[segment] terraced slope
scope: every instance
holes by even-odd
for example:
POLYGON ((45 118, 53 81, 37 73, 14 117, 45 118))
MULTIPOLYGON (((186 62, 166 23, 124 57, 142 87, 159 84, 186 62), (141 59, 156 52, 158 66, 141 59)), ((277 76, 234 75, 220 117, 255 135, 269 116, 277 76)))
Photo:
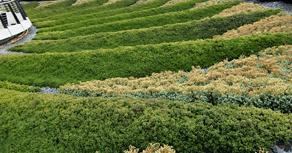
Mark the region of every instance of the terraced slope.
POLYGON ((11 49, 23 54, 14 54, 0 55, 0 152, 40 152, 44 153, 57 152, 97 152, 112 153, 125 151, 130 145, 143 149, 150 143, 156 142, 173 146, 177 152, 215 152, 254 153, 261 147, 267 148, 278 139, 286 141, 292 139, 291 122, 292 87, 291 67, 292 23, 291 15, 284 14, 279 10, 273 10, 257 5, 236 0, 100 0, 96 1, 86 0, 63 0, 46 5, 35 3, 25 5, 28 14, 38 29, 38 33, 34 40, 11 49), (54 95, 41 93, 51 90, 43 87, 53 87, 54 95))
MULTIPOLYGON (((165 7, 152 8, 143 10, 137 10, 133 12, 128 12, 115 14, 110 16, 104 16, 109 12, 100 13, 96 13, 95 17, 96 16, 98 15, 102 16, 98 18, 92 17, 84 17, 84 20, 80 21, 80 15, 78 18, 72 19, 71 18, 71 22, 62 24, 57 24, 51 21, 39 22, 37 23, 39 27, 43 26, 47 27, 45 28, 40 29, 40 32, 55 31, 62 31, 68 29, 79 28, 83 26, 93 25, 99 23, 103 23, 117 21, 124 19, 134 18, 141 17, 149 16, 161 13, 167 13, 169 12, 182 10, 191 8, 194 4, 194 2, 190 3, 185 3, 178 5, 173 6, 165 7)), ((90 16, 93 14, 90 14, 86 16, 90 16)), ((127 11, 129 10, 124 10, 127 11)))
MULTIPOLYGON (((145 10, 157 7, 165 3, 167 0, 163 1, 157 0, 150 3, 145 4, 141 5, 133 5, 138 1, 136 0, 130 0, 126 1, 121 1, 109 5, 105 5, 95 8, 82 10, 78 9, 74 9, 71 11, 58 15, 57 15, 56 19, 53 18, 54 16, 42 19, 36 20, 39 21, 35 24, 41 27, 50 27, 55 26, 61 24, 71 23, 75 22, 79 22, 83 20, 89 20, 98 17, 114 16, 115 15, 126 13, 137 11, 145 10), (70 16, 69 20, 68 16, 70 16)), ((180 4, 182 10, 183 9, 190 6, 188 2, 187 4, 181 5, 180 4)), ((189 3, 192 4, 194 3, 189 3)))
MULTIPOLYGON (((228 8, 239 3, 240 2, 231 2, 233 3, 228 3, 220 5, 217 5, 205 8, 199 9, 190 9, 185 11, 181 11, 150 16, 131 19, 129 20, 123 20, 119 17, 119 21, 105 23, 104 20, 102 24, 88 26, 88 23, 84 24, 79 22, 75 29, 55 32, 45 32, 41 31, 41 32, 36 39, 62 39, 79 36, 88 35, 93 33, 106 32, 111 32, 123 30, 133 29, 146 28, 155 26, 159 26, 168 24, 186 22, 186 21, 195 20, 214 15, 222 11, 223 10, 228 8)), ((98 24, 102 22, 102 20, 98 20, 98 24)), ((69 28, 71 27, 66 27, 69 28)))
POLYGON ((211 38, 215 35, 219 35, 224 33, 232 29, 237 28, 245 24, 248 24, 259 20, 265 17, 278 13, 278 11, 268 10, 264 11, 250 13, 246 14, 240 14, 228 17, 222 17, 208 18, 201 20, 196 20, 188 22, 182 23, 172 24, 159 27, 153 27, 140 29, 136 29, 124 31, 91 34, 86 36, 74 37, 66 39, 62 39, 53 41, 33 41, 29 43, 24 46, 20 46, 13 51, 28 52, 53 52, 76 51, 101 48, 113 48, 121 46, 130 46, 152 44, 156 44, 166 42, 173 42, 191 40, 211 38))

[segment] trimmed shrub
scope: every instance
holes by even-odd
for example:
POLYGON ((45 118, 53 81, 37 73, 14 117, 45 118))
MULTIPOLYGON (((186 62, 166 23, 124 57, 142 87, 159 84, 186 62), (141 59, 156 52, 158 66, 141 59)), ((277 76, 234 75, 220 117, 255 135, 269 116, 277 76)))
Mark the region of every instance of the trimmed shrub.
POLYGON ((233 38, 242 36, 247 35, 257 34, 266 33, 288 32, 292 31, 292 16, 290 15, 273 15, 273 16, 266 18, 251 24, 248 24, 238 28, 239 29, 234 29, 227 32, 222 35, 218 36, 216 36, 216 38, 220 37, 229 38, 233 38))
POLYGON ((152 74, 151 76, 142 78, 116 78, 101 80, 90 81, 73 85, 69 84, 61 87, 64 93, 80 96, 133 96, 143 98, 165 98, 175 100, 181 100, 190 102, 199 100, 208 102, 213 104, 230 103, 241 105, 252 105, 257 107, 270 108, 274 110, 279 110, 286 113, 292 113, 292 84, 291 80, 292 70, 292 45, 288 46, 283 46, 275 48, 270 48, 262 52, 257 56, 246 57, 231 61, 227 61, 221 62, 212 66, 207 70, 203 70, 199 68, 194 68, 189 72, 167 72, 152 74))
POLYGON ((279 10, 268 10, 264 11, 256 12, 245 14, 240 14, 228 17, 222 17, 210 18, 202 20, 196 20, 191 22, 168 25, 143 29, 136 29, 132 30, 109 33, 99 33, 91 35, 79 37, 75 37, 67 39, 62 40, 50 41, 32 41, 22 46, 11 49, 15 51, 26 52, 33 52, 37 53, 46 52, 61 52, 78 51, 87 49, 108 48, 112 48, 122 46, 129 46, 149 44, 156 44, 166 42, 171 42, 189 40, 201 39, 210 38, 215 35, 219 35, 224 33, 229 30, 242 26, 242 25, 254 22, 268 16, 275 14, 279 12, 279 10))
POLYGON ((57 87, 65 83, 75 83, 80 81, 99 80, 116 77, 142 77, 154 73, 168 70, 173 71, 183 70, 190 71, 193 66, 200 66, 205 68, 210 66, 225 59, 232 59, 237 58, 242 55, 247 55, 254 54, 268 47, 277 46, 287 44, 292 44, 292 35, 288 33, 286 34, 279 34, 252 36, 244 37, 233 39, 222 39, 214 40, 214 39, 174 43, 167 43, 156 45, 147 45, 131 47, 123 47, 112 49, 102 49, 94 51, 70 53, 54 53, 46 54, 10 55, 0 56, 0 80, 5 80, 25 84, 57 87))
POLYGON ((179 152, 185 153, 194 152, 200 153, 211 152, 225 153, 227 152, 240 153, 253 153, 261 147, 268 147, 279 138, 286 140, 292 139, 291 122, 292 116, 262 109, 230 106, 217 106, 201 103, 193 103, 173 102, 157 100, 122 99, 116 98, 79 98, 67 96, 59 96, 36 94, 30 94, 11 91, 0 89, 0 144, 1 152, 24 152, 22 153, 40 152, 44 153, 51 152, 65 153, 70 152, 94 152, 97 150, 104 153, 112 153, 121 152, 127 149, 130 144, 144 149, 149 143, 155 142, 159 142, 173 146, 179 152))
POLYGON ((122 10, 131 5, 135 3, 136 3, 137 0, 126 0, 120 1, 111 5, 102 6, 98 5, 91 5, 88 7, 87 5, 85 6, 72 7, 72 4, 76 1, 67 0, 63 3, 66 3, 60 5, 60 3, 56 5, 52 5, 48 7, 44 8, 37 8, 28 10, 30 18, 31 18, 35 19, 32 21, 36 22, 49 21, 67 18, 73 15, 79 15, 92 13, 93 11, 104 12, 108 11, 109 12, 117 10, 122 10), (67 5, 66 2, 70 2, 67 5))
POLYGON ((82 18, 82 20, 80 20, 80 15, 76 14, 77 15, 72 15, 72 19, 68 20, 65 20, 55 19, 59 21, 50 22, 52 21, 46 21, 41 23, 37 23, 38 27, 42 27, 47 26, 44 28, 39 29, 39 32, 60 31, 77 28, 83 27, 87 25, 93 25, 122 20, 148 16, 172 12, 180 11, 192 8, 195 3, 203 0, 192 0, 190 1, 185 3, 181 3, 174 6, 162 7, 157 7, 146 9, 140 9, 136 8, 137 6, 133 8, 133 7, 123 9, 124 12, 119 12, 119 10, 113 10, 114 15, 108 16, 108 12, 91 13, 85 14, 82 18), (62 24, 58 23, 55 22, 62 22, 62 24), (115 13, 117 11, 120 13, 115 13))
POLYGON ((236 2, 226 3, 221 5, 217 5, 201 9, 191 9, 189 10, 162 14, 151 16, 136 18, 132 19, 113 22, 102 24, 94 24, 90 26, 82 24, 79 25, 78 28, 68 29, 64 31, 58 31, 39 33, 35 39, 41 40, 46 39, 64 39, 72 37, 88 35, 101 32, 113 32, 123 30, 135 29, 146 28, 150 27, 176 23, 187 22, 185 21, 195 20, 214 15, 225 9, 235 5, 239 3, 237 0, 236 2))
POLYGON ((103 5, 99 7, 92 7, 94 8, 89 7, 89 8, 85 7, 81 10, 80 7, 73 7, 75 11, 64 11, 63 9, 63 12, 56 16, 52 16, 51 18, 40 19, 36 21, 35 22, 36 25, 41 28, 48 27, 52 27, 54 26, 59 27, 66 24, 83 23, 87 21, 97 20, 99 18, 111 17, 112 16, 139 11, 147 10, 156 8, 162 5, 169 0, 154 0, 150 3, 138 5, 133 5, 138 1, 136 0, 121 0, 123 1, 118 1, 115 3, 107 5, 103 5))

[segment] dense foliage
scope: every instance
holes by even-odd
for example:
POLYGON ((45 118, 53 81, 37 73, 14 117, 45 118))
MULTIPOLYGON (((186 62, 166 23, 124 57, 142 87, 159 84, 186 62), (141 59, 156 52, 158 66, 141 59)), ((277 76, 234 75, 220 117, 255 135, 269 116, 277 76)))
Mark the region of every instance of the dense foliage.
POLYGON ((256 53, 263 49, 274 46, 288 44, 292 43, 292 34, 274 34, 270 35, 252 36, 232 39, 204 40, 175 43, 168 43, 157 45, 150 45, 130 47, 122 47, 114 49, 72 53, 61 53, 40 54, 16 55, 0 56, 0 79, 15 82, 33 85, 52 86, 57 86, 66 83, 74 83, 80 81, 86 81, 96 79, 101 80, 114 77, 131 77, 129 76, 140 77, 149 75, 155 72, 159 72, 169 70, 173 71, 184 70, 191 70, 191 66, 200 66, 204 68, 212 65, 225 59, 232 59, 237 58, 242 55, 248 55, 256 53))
POLYGON ((284 46, 276 48, 272 48, 265 51, 261 52, 259 56, 253 56, 239 59, 228 62, 228 61, 221 62, 212 66, 207 70, 203 70, 199 68, 194 68, 189 72, 166 72, 154 74, 148 77, 142 78, 115 78, 102 81, 99 80, 86 82, 74 85, 68 85, 61 87, 63 92, 81 96, 116 96, 120 95, 125 96, 134 96, 142 98, 164 98, 188 101, 195 101, 199 100, 209 102, 213 104, 228 103, 232 103, 242 105, 251 105, 259 107, 270 108, 288 113, 292 113, 292 77, 292 46, 284 46))
POLYGON ((65 21, 60 21, 60 19, 56 21, 54 20, 45 21, 41 22, 37 22, 38 27, 44 27, 39 30, 40 34, 41 32, 56 31, 60 31, 77 28, 84 27, 91 25, 102 24, 109 22, 111 22, 128 19, 134 19, 134 18, 150 16, 154 15, 180 11, 186 10, 192 8, 195 3, 200 1, 202 0, 193 0, 186 3, 182 3, 172 6, 158 7, 148 8, 144 8, 146 6, 142 5, 143 9, 140 10, 134 9, 136 11, 125 10, 122 12, 118 11, 118 13, 116 12, 112 12, 114 13, 110 15, 109 16, 107 11, 104 11, 104 13, 99 12, 99 13, 94 14, 96 13, 85 14, 83 18, 79 15, 75 17, 73 16, 68 20, 67 18, 62 20, 64 20, 65 21), (60 22, 64 22, 61 25, 60 22))
MULTIPOLYGON (((136 18, 127 20, 123 20, 119 19, 119 21, 99 24, 94 24, 90 26, 83 27, 84 23, 79 23, 76 28, 72 29, 64 30, 65 31, 44 32, 40 33, 35 39, 63 39, 78 36, 90 35, 90 34, 102 32, 113 32, 123 30, 133 29, 146 28, 156 26, 164 25, 168 24, 185 22, 191 20, 195 20, 214 15, 222 11, 223 10, 239 3, 238 1, 229 3, 225 3, 221 5, 217 5, 206 8, 200 9, 192 9, 184 11, 160 14, 151 16, 136 18)), ((102 20, 97 20, 100 22, 102 20)), ((67 27, 62 27, 65 28, 67 27)))
POLYGON ((254 23, 245 25, 236 29, 231 30, 227 32, 222 35, 216 37, 229 38, 233 38, 242 36, 247 35, 255 34, 270 33, 288 32, 292 31, 292 16, 290 15, 282 14, 280 15, 274 15, 270 17, 262 19, 262 20, 255 22, 254 23))
POLYGON ((156 44, 166 42, 171 42, 189 40, 201 39, 210 38, 215 35, 219 35, 224 33, 229 30, 239 27, 245 24, 251 23, 279 12, 278 10, 264 10, 266 11, 254 12, 246 14, 240 14, 232 16, 226 17, 207 18, 207 19, 197 21, 197 20, 184 23, 172 24, 159 27, 155 27, 142 29, 136 29, 125 31, 114 32, 104 33, 100 33, 84 36, 70 38, 62 40, 48 41, 39 41, 35 40, 25 44, 24 46, 20 46, 13 49, 15 51, 36 53, 49 52, 79 51, 85 49, 108 48, 113 48, 121 46, 132 46, 137 45, 156 44))
MULTIPOLYGON (((97 18, 114 16, 117 15, 121 15, 127 13, 152 10, 155 12, 156 8, 162 5, 169 0, 156 0, 150 1, 153 3, 148 3, 144 5, 134 5, 140 0, 123 0, 121 1, 117 1, 117 2, 110 5, 106 5, 98 6, 94 5, 87 7, 84 8, 86 9, 80 9, 78 6, 77 8, 73 7, 72 10, 67 10, 69 11, 65 12, 64 11, 60 14, 46 17, 35 19, 37 26, 44 28, 42 27, 47 27, 49 28, 55 26, 60 26, 64 24, 80 22, 80 21, 93 20, 97 18), (69 18, 65 18, 69 16, 71 17, 69 18)), ((166 12, 171 11, 175 11, 181 9, 186 9, 191 7, 197 0, 189 0, 193 2, 191 2, 185 3, 174 8, 172 7, 167 7, 165 10, 166 12)), ((58 7, 61 11, 62 7, 58 7)), ((36 11, 35 9, 33 12, 36 11)))
POLYGON ((97 150, 104 153, 113 153, 120 152, 127 149, 130 144, 143 149, 150 143, 158 142, 171 145, 175 148, 177 152, 215 152, 224 153, 228 152, 239 153, 245 152, 252 153, 256 151, 261 147, 267 147, 279 138, 287 139, 291 139, 292 134, 291 127, 291 122, 292 116, 266 110, 251 108, 231 106, 214 106, 202 103, 188 104, 181 102, 171 102, 167 101, 109 98, 105 99, 101 98, 80 98, 65 96, 59 96, 36 94, 30 94, 5 90, 0 89, 0 144, 1 152, 21 152, 25 153, 38 152, 47 153, 56 152, 60 153, 64 152, 94 152, 97 150))
MULTIPOLYGON (((157 143, 155 144, 149 144, 146 149, 141 152, 142 153, 175 153, 175 151, 172 147, 167 145, 161 146, 161 145, 157 143)), ((130 146, 128 150, 124 151, 124 153, 139 153, 140 151, 139 149, 133 146, 130 146)))
POLYGON ((251 3, 243 3, 238 0, 59 0, 46 2, 34 2, 25 4, 26 13, 37 28, 37 38, 13 49, 23 53, 0 55, 0 153, 18 152, 31 153, 37 152, 46 153, 88 152, 113 153, 117 152, 138 153, 138 150, 130 145, 145 149, 143 153, 182 152, 253 153, 262 148, 267 148, 278 139, 291 140, 292 132, 291 60, 292 28, 291 16, 251 3), (153 145, 146 148, 151 143, 166 144, 173 147, 153 145), (66 95, 61 94, 61 84, 63 91, 66 95), (286 45, 281 47, 274 46, 286 45))

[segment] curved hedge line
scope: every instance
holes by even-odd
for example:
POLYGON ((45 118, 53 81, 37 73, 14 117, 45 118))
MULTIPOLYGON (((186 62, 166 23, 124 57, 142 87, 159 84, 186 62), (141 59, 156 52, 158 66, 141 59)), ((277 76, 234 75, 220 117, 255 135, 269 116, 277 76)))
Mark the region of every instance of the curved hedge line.
POLYGON ((0 89, 0 144, 1 152, 21 152, 25 153, 38 152, 46 153, 53 152, 63 153, 72 152, 94 152, 97 150, 104 153, 112 153, 121 152, 127 149, 130 144, 139 147, 146 147, 148 143, 158 142, 171 145, 179 152, 185 153, 194 152, 202 153, 205 152, 214 152, 253 153, 261 147, 268 147, 279 138, 287 140, 292 138, 291 124, 292 116, 261 109, 231 106, 213 106, 208 104, 198 103, 168 102, 170 101, 127 99, 80 98, 65 96, 59 96, 36 94, 30 94, 11 91, 0 89))
POLYGON ((84 27, 80 25, 78 28, 70 29, 63 31, 56 31, 43 33, 39 33, 35 39, 49 39, 53 40, 58 39, 64 39, 72 37, 89 35, 92 34, 102 32, 113 32, 123 30, 136 29, 145 28, 170 24, 185 22, 192 20, 196 20, 212 16, 220 12, 225 9, 229 8, 239 3, 237 0, 236 2, 221 4, 223 5, 217 5, 201 9, 190 9, 190 10, 161 14, 157 15, 138 18, 113 22, 102 24, 93 25, 84 27))
MULTIPOLYGON (((137 6, 131 11, 125 9, 124 11, 117 13, 115 13, 110 16, 108 16, 109 12, 104 12, 102 11, 98 13, 90 13, 84 14, 84 17, 81 17, 77 14, 72 16, 69 20, 61 19, 55 19, 59 21, 48 22, 48 21, 43 22, 39 22, 37 23, 38 27, 44 27, 45 25, 45 28, 41 28, 38 32, 58 31, 83 27, 87 25, 103 24, 104 23, 122 20, 126 19, 135 18, 154 15, 172 12, 180 11, 192 8, 196 3, 201 1, 203 0, 192 0, 192 1, 184 3, 180 3, 176 5, 172 6, 159 7, 155 7, 146 9, 138 9, 137 6), (57 23, 55 22, 60 22, 63 24, 57 23), (82 20, 79 19, 81 18, 82 20)), ((119 10, 113 10, 113 12, 117 11, 119 10)))
POLYGON ((62 40, 50 41, 32 41, 22 46, 11 49, 15 51, 26 52, 33 52, 37 53, 44 52, 49 52, 78 51, 87 49, 108 48, 112 48, 122 46, 147 45, 145 44, 157 44, 165 42, 171 42, 189 40, 201 39, 210 38, 215 35, 219 35, 224 33, 229 30, 239 27, 243 25, 257 21, 265 17, 275 14, 279 12, 279 10, 268 10, 264 11, 256 12, 245 14, 240 14, 228 17, 219 17, 201 20, 197 20, 185 23, 181 23, 156 27, 141 29, 115 32, 103 33, 99 33, 91 35, 71 38, 62 40))
POLYGON ((79 9, 83 7, 81 6, 76 7, 72 7, 73 2, 75 1, 67 0, 67 1, 71 3, 68 5, 68 3, 65 7, 62 5, 54 5, 44 9, 45 8, 39 8, 31 10, 29 10, 29 16, 35 20, 32 21, 36 22, 40 22, 44 21, 53 20, 64 19, 64 17, 68 18, 72 15, 79 15, 91 13, 94 11, 100 11, 102 12, 109 11, 109 12, 117 10, 122 10, 131 5, 136 3, 139 0, 125 0, 109 5, 91 5, 91 7, 86 6, 84 9, 79 9))
POLYGON ((107 5, 103 5, 99 7, 87 8, 86 6, 83 10, 78 7, 73 7, 73 11, 64 11, 64 10, 58 15, 47 18, 42 19, 38 19, 35 24, 38 27, 42 28, 46 27, 61 26, 67 23, 78 23, 84 21, 101 18, 114 16, 116 15, 138 11, 147 10, 159 7, 160 6, 167 2, 169 0, 154 0, 149 3, 148 3, 141 5, 133 5, 139 0, 121 0, 123 1, 118 1, 115 3, 107 5))
POLYGON ((80 81, 99 80, 116 77, 140 77, 150 75, 155 72, 159 72, 168 70, 173 71, 183 70, 188 71, 194 66, 208 67, 227 58, 232 59, 237 58, 242 55, 247 55, 254 54, 266 48, 287 44, 292 44, 291 32, 286 34, 277 34, 253 36, 244 37, 232 39, 214 39, 174 43, 168 43, 156 45, 150 45, 130 47, 123 47, 112 49, 99 50, 77 53, 57 53, 22 55, 10 55, 0 56, 0 80, 6 80, 26 84, 46 86, 58 86, 67 83, 75 83, 80 81))
POLYGON ((248 106, 254 106, 262 108, 269 108, 274 110, 278 110, 284 113, 292 113, 292 84, 291 80, 292 70, 292 45, 284 46, 270 48, 260 52, 259 55, 255 55, 230 61, 223 61, 212 66, 207 69, 195 68, 188 72, 181 71, 177 72, 172 72, 168 71, 160 73, 155 73, 150 76, 139 78, 130 77, 128 78, 114 78, 103 80, 96 80, 78 83, 79 84, 69 84, 60 87, 61 91, 67 94, 72 94, 78 96, 121 96, 145 98, 162 98, 174 100, 180 100, 189 102, 202 101, 214 104, 229 103, 248 106))

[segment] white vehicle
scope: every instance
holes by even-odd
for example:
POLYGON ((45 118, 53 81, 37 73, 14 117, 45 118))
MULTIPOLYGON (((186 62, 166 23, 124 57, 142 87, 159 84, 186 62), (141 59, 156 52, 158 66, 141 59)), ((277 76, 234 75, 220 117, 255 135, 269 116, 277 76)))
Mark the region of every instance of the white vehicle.
POLYGON ((19 35, 28 30, 32 25, 31 21, 30 21, 25 12, 19 1, 20 0, 0 0, 0 44, 6 41, 19 35))

